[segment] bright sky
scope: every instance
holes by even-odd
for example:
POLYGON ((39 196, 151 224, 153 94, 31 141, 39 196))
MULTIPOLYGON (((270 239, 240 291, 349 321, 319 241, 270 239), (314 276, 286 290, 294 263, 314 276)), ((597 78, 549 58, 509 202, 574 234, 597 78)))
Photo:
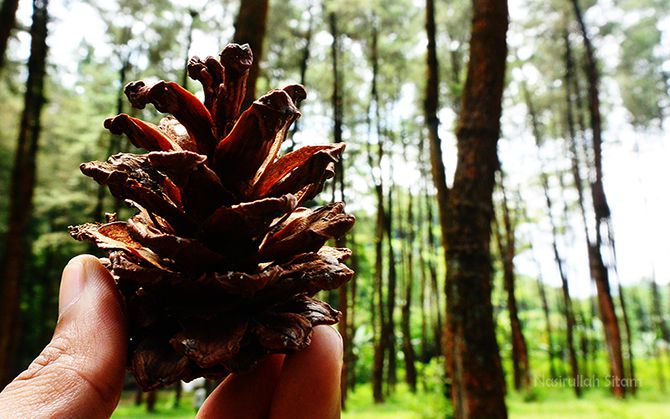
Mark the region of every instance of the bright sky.
MULTIPOLYGON (((670 151, 668 147, 669 133, 660 132, 643 134, 633 131, 621 106, 614 106, 612 112, 605 115, 606 125, 604 152, 604 179, 606 192, 612 212, 617 248, 620 278, 624 284, 636 282, 645 277, 650 277, 654 269, 658 282, 670 283, 670 248, 667 243, 670 236, 670 194, 666 183, 670 180, 670 151)), ((520 242, 532 242, 541 267, 544 280, 558 287, 560 282, 551 251, 551 237, 541 188, 536 180, 539 167, 536 149, 526 126, 526 113, 524 107, 504 109, 503 136, 499 148, 500 158, 508 174, 508 187, 520 188, 530 215, 538 218, 538 225, 521 233, 520 242)), ((104 26, 90 6, 76 2, 68 2, 67 8, 62 0, 55 0, 49 5, 54 18, 50 27, 51 62, 74 71, 76 63, 72 60, 82 39, 94 45, 105 45, 104 26)), ((574 238, 568 242, 560 242, 569 271, 571 289, 576 295, 583 296, 593 292, 588 274, 585 244, 579 218, 575 216, 570 221, 574 238)), ((440 114, 445 163, 448 170, 453 172, 455 164, 455 144, 450 129, 454 116, 448 109, 440 114)), ((191 54, 212 55, 220 48, 216 41, 196 32, 191 54)), ((528 251, 516 258, 518 270, 523 274, 536 276, 537 268, 528 251)), ((408 185, 416 181, 416 173, 410 168, 394 163, 397 184, 408 185)), ((608 102, 619 105, 621 101, 615 85, 607 84, 603 90, 608 102)), ((520 0, 512 0, 510 6, 511 20, 523 18, 524 11, 520 0)), ((30 2, 21 2, 19 16, 25 23, 30 21, 30 2)), ((562 155, 561 150, 548 150, 549 159, 562 155)), ((665 47, 670 49, 670 36, 666 30, 665 47)), ((605 46, 605 50, 616 54, 616 46, 605 46)), ((104 56, 110 52, 101 49, 96 52, 104 56)), ((411 98, 413 92, 406 92, 403 97, 411 98)), ((665 120, 664 127, 670 127, 670 121, 665 120)), ((562 203, 558 199, 555 206, 561 207, 562 203)), ((607 14, 604 8, 597 13, 607 14)))

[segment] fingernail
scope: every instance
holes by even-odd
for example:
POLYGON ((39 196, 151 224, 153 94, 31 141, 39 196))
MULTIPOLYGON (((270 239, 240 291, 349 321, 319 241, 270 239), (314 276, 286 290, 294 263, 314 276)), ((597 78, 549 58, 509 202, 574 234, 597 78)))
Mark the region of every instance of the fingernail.
POLYGON ((59 317, 72 305, 78 301, 82 294, 86 285, 86 270, 81 260, 73 259, 68 263, 63 272, 59 296, 59 317))

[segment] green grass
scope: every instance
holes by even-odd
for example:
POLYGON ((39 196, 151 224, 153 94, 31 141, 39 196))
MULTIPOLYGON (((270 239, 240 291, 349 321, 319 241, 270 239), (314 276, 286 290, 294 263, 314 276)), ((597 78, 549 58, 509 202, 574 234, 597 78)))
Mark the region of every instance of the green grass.
MULTIPOLYGON (((584 418, 595 419, 616 417, 625 419, 630 418, 661 419, 670 418, 670 398, 654 388, 646 388, 642 386, 639 390, 638 395, 625 400, 617 400, 605 389, 601 388, 588 390, 582 399, 576 399, 570 389, 560 388, 535 388, 530 395, 514 393, 509 396, 507 402, 511 419, 526 419, 537 418, 560 419, 584 418)), ((361 385, 355 393, 350 393, 348 400, 348 407, 341 417, 345 419, 416 419, 445 418, 448 405, 444 398, 437 393, 420 392, 415 395, 410 393, 405 386, 400 385, 395 393, 387 399, 386 403, 378 405, 373 404, 370 385, 361 385)), ((124 418, 142 419, 147 418, 193 418, 192 397, 188 392, 184 394, 182 404, 179 408, 173 408, 173 392, 160 392, 156 406, 157 410, 154 414, 148 414, 143 406, 137 407, 132 404, 133 394, 125 392, 113 418, 124 418)))
POLYGON ((625 400, 617 400, 605 389, 592 389, 586 392, 581 399, 577 399, 569 389, 543 389, 534 391, 535 401, 524 401, 523 395, 515 394, 508 397, 508 408, 511 419, 541 418, 558 419, 587 418, 591 419, 610 418, 614 417, 624 419, 628 418, 663 419, 670 418, 670 404, 668 396, 652 390, 646 391, 643 387, 635 397, 630 397, 625 400))

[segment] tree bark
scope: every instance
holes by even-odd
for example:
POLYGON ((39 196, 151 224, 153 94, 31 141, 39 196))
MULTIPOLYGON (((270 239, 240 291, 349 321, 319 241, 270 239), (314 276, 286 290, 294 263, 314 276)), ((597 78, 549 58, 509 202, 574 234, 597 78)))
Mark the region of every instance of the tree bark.
POLYGON ((455 418, 507 418, 504 396, 505 386, 493 320, 493 310, 491 301, 492 275, 490 248, 494 175, 499 165, 496 148, 500 132, 501 105, 507 52, 506 35, 508 24, 507 2, 499 0, 473 0, 473 14, 469 61, 457 131, 458 160, 453 184, 447 204, 448 217, 443 232, 447 257, 447 281, 446 286, 448 335, 451 339, 447 352, 449 370, 452 381, 452 397, 455 418))
POLYGON ((242 105, 242 110, 247 109, 256 98, 256 84, 259 74, 259 65, 262 59, 263 53, 263 44, 265 36, 268 11, 269 7, 269 0, 245 0, 240 2, 240 8, 235 23, 235 33, 233 38, 233 42, 240 44, 248 43, 254 55, 254 60, 247 79, 245 98, 242 105))
POLYGON ((41 112, 45 102, 44 89, 47 49, 48 0, 33 0, 33 10, 31 32, 31 51, 28 63, 28 76, 15 157, 11 180, 9 201, 8 230, 6 237, 5 252, 0 263, 1 297, 4 301, 0 306, 0 379, 0 388, 4 387, 13 377, 17 370, 14 360, 19 335, 21 288, 21 282, 31 250, 31 239, 30 224, 32 215, 36 170, 36 158, 41 128, 41 112))
POLYGON ((15 25, 15 17, 19 2, 18 0, 3 0, 2 5, 0 8, 0 69, 3 68, 5 59, 8 41, 11 33, 15 25))
POLYGON ((515 390, 519 391, 530 387, 530 372, 527 346, 519 318, 515 290, 514 258, 516 254, 516 246, 514 226, 510 216, 507 197, 504 185, 503 173, 501 169, 499 182, 502 193, 502 226, 495 215, 493 221, 496 228, 495 234, 499 252, 503 267, 504 288, 507 295, 507 305, 511 329, 512 345, 512 360, 514 384, 515 390))
POLYGON ((602 241, 601 232, 602 223, 610 219, 610 210, 607 202, 602 179, 602 131, 599 98, 599 75, 593 46, 584 22, 578 0, 571 0, 585 47, 585 70, 588 87, 588 105, 592 135, 594 178, 591 187, 595 217, 595 243, 589 243, 589 263, 591 275, 596 285, 600 314, 605 332, 605 338, 609 359, 612 389, 616 397, 625 397, 626 388, 623 381, 625 377, 620 330, 610 289, 608 268, 604 263, 601 252, 602 241))

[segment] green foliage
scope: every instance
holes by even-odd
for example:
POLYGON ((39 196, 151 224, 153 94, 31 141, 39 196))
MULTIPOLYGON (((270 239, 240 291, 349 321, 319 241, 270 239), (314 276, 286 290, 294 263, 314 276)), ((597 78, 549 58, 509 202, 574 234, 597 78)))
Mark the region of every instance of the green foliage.
POLYGON ((662 71, 663 58, 659 49, 661 42, 661 32, 659 28, 660 23, 656 14, 643 16, 635 23, 625 28, 625 37, 621 45, 622 54, 619 69, 618 79, 624 105, 630 114, 632 124, 637 127, 646 128, 653 124, 661 126, 664 116, 663 108, 668 104, 668 75, 662 71))

